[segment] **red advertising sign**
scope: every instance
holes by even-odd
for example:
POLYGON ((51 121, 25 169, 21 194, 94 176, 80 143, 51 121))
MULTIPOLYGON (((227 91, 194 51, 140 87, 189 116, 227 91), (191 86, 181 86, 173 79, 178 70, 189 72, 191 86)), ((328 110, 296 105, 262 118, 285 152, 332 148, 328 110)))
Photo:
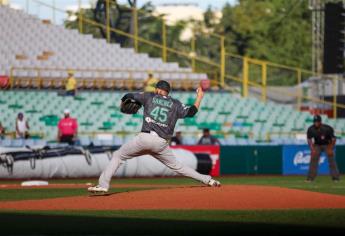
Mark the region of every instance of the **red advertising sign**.
POLYGON ((219 176, 220 174, 220 157, 219 159, 220 153, 220 146, 210 145, 197 145, 189 146, 183 145, 180 145, 176 146, 171 146, 171 148, 180 148, 188 150, 196 154, 205 154, 209 155, 211 160, 212 160, 212 166, 211 170, 209 174, 212 176, 219 176))
POLYGON ((0 75, 0 88, 6 88, 9 84, 9 77, 8 76, 4 76, 0 75))

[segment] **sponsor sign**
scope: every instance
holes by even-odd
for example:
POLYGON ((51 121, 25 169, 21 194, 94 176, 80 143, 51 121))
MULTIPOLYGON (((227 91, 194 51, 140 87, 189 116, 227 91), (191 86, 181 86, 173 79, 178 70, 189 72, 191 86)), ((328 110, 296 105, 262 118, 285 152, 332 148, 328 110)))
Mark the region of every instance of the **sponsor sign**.
MULTIPOLYGON (((311 156, 310 148, 306 145, 286 145, 284 146, 283 147, 283 174, 286 175, 307 175, 309 169, 309 165, 311 156)), ((329 173, 328 160, 325 154, 326 153, 321 153, 319 164, 318 174, 324 175, 329 173)))
POLYGON ((212 167, 209 174, 212 176, 219 176, 220 174, 220 146, 212 145, 198 145, 188 146, 182 145, 178 145, 176 146, 172 146, 170 147, 174 149, 178 148, 185 149, 192 152, 197 155, 198 154, 205 154, 209 155, 209 156, 212 161, 212 167))

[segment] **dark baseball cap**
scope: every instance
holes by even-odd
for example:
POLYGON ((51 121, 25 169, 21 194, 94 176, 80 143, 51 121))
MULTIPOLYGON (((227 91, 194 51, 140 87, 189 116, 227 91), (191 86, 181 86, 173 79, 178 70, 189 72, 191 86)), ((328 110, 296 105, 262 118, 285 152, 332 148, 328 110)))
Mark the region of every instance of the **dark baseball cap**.
POLYGON ((167 81, 163 80, 159 80, 161 81, 158 81, 155 87, 159 89, 161 89, 169 93, 171 89, 170 85, 167 81))
POLYGON ((313 118, 313 122, 321 122, 322 120, 321 116, 319 115, 315 115, 313 118))

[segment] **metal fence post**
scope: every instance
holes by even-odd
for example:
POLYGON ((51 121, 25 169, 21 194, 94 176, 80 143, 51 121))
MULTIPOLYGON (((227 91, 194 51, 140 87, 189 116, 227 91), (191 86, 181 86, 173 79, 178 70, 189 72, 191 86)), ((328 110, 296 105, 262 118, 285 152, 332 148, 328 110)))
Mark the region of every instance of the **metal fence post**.
POLYGON ((226 37, 222 36, 220 38, 221 57, 221 65, 220 78, 221 86, 224 87, 225 83, 225 54, 226 54, 225 49, 225 38, 226 37))
POLYGON ((300 111, 302 103, 303 90, 302 85, 302 73, 301 69, 297 69, 297 82, 298 88, 297 105, 297 110, 300 111))
POLYGON ((55 0, 52 0, 52 7, 53 5, 52 12, 52 20, 55 25, 56 23, 55 11, 56 9, 55 0))
POLYGON ((11 67, 10 72, 10 88, 12 89, 14 85, 14 69, 15 68, 11 67))
POLYGON ((134 32, 133 30, 134 42, 134 47, 136 52, 138 52, 138 13, 136 8, 134 6, 132 9, 133 16, 134 32))
POLYGON ((194 30, 192 35, 191 42, 191 59, 192 71, 195 72, 196 70, 196 64, 195 62, 196 52, 195 48, 196 50, 196 43, 195 34, 194 30))
POLYGON ((81 4, 81 0, 78 0, 79 15, 78 16, 79 22, 78 20, 79 31, 82 35, 83 33, 83 14, 81 4))
POLYGON ((167 43, 166 26, 165 21, 163 17, 161 18, 162 26, 162 47, 163 45, 162 50, 162 57, 164 62, 167 62, 167 43))
POLYGON ((247 97, 248 95, 248 80, 249 75, 248 70, 249 70, 248 59, 247 57, 243 57, 243 63, 242 80, 242 95, 243 97, 247 97))
POLYGON ((29 0, 26 0, 26 13, 29 14, 29 0))
POLYGON ((333 118, 335 118, 336 120, 337 116, 337 84, 338 82, 336 77, 333 77, 333 118))
POLYGON ((107 42, 110 43, 110 38, 111 40, 110 35, 110 0, 106 0, 106 32, 107 42))
POLYGON ((263 102, 266 102, 267 96, 267 63, 263 62, 262 65, 262 96, 261 98, 263 102))

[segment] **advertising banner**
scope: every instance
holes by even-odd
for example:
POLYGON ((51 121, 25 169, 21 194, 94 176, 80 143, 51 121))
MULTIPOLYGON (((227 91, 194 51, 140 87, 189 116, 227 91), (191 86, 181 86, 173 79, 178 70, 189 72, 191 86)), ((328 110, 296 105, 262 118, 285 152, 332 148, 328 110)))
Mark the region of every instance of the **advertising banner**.
POLYGON ((171 148, 176 149, 184 149, 190 151, 196 155, 198 160, 198 166, 197 170, 200 172, 204 173, 208 173, 212 176, 219 176, 220 174, 220 146, 210 145, 201 145, 189 146, 180 145, 176 146, 171 146, 171 148), (211 162, 211 167, 210 165, 211 162))
MULTIPOLYGON (((93 177, 98 177, 108 164, 114 151, 119 147, 107 146, 79 147, 65 147, 40 147, 32 148, 28 147, 18 148, 10 148, 0 147, 0 178, 41 178, 45 179, 52 178, 70 178, 93 177)), ((219 147, 215 146, 174 146, 172 151, 178 161, 187 166, 203 174, 208 174, 215 176, 219 176, 219 147)), ((156 159, 149 155, 145 155, 127 160, 120 166, 116 174, 119 177, 142 177, 165 176, 175 176, 177 174, 166 166, 156 159)))
MULTIPOLYGON (((310 157, 311 153, 309 147, 306 145, 283 145, 283 175, 307 175, 309 169, 310 157)), ((320 157, 319 164, 318 174, 323 175, 329 174, 328 160, 325 154, 326 153, 322 153, 320 157)))

